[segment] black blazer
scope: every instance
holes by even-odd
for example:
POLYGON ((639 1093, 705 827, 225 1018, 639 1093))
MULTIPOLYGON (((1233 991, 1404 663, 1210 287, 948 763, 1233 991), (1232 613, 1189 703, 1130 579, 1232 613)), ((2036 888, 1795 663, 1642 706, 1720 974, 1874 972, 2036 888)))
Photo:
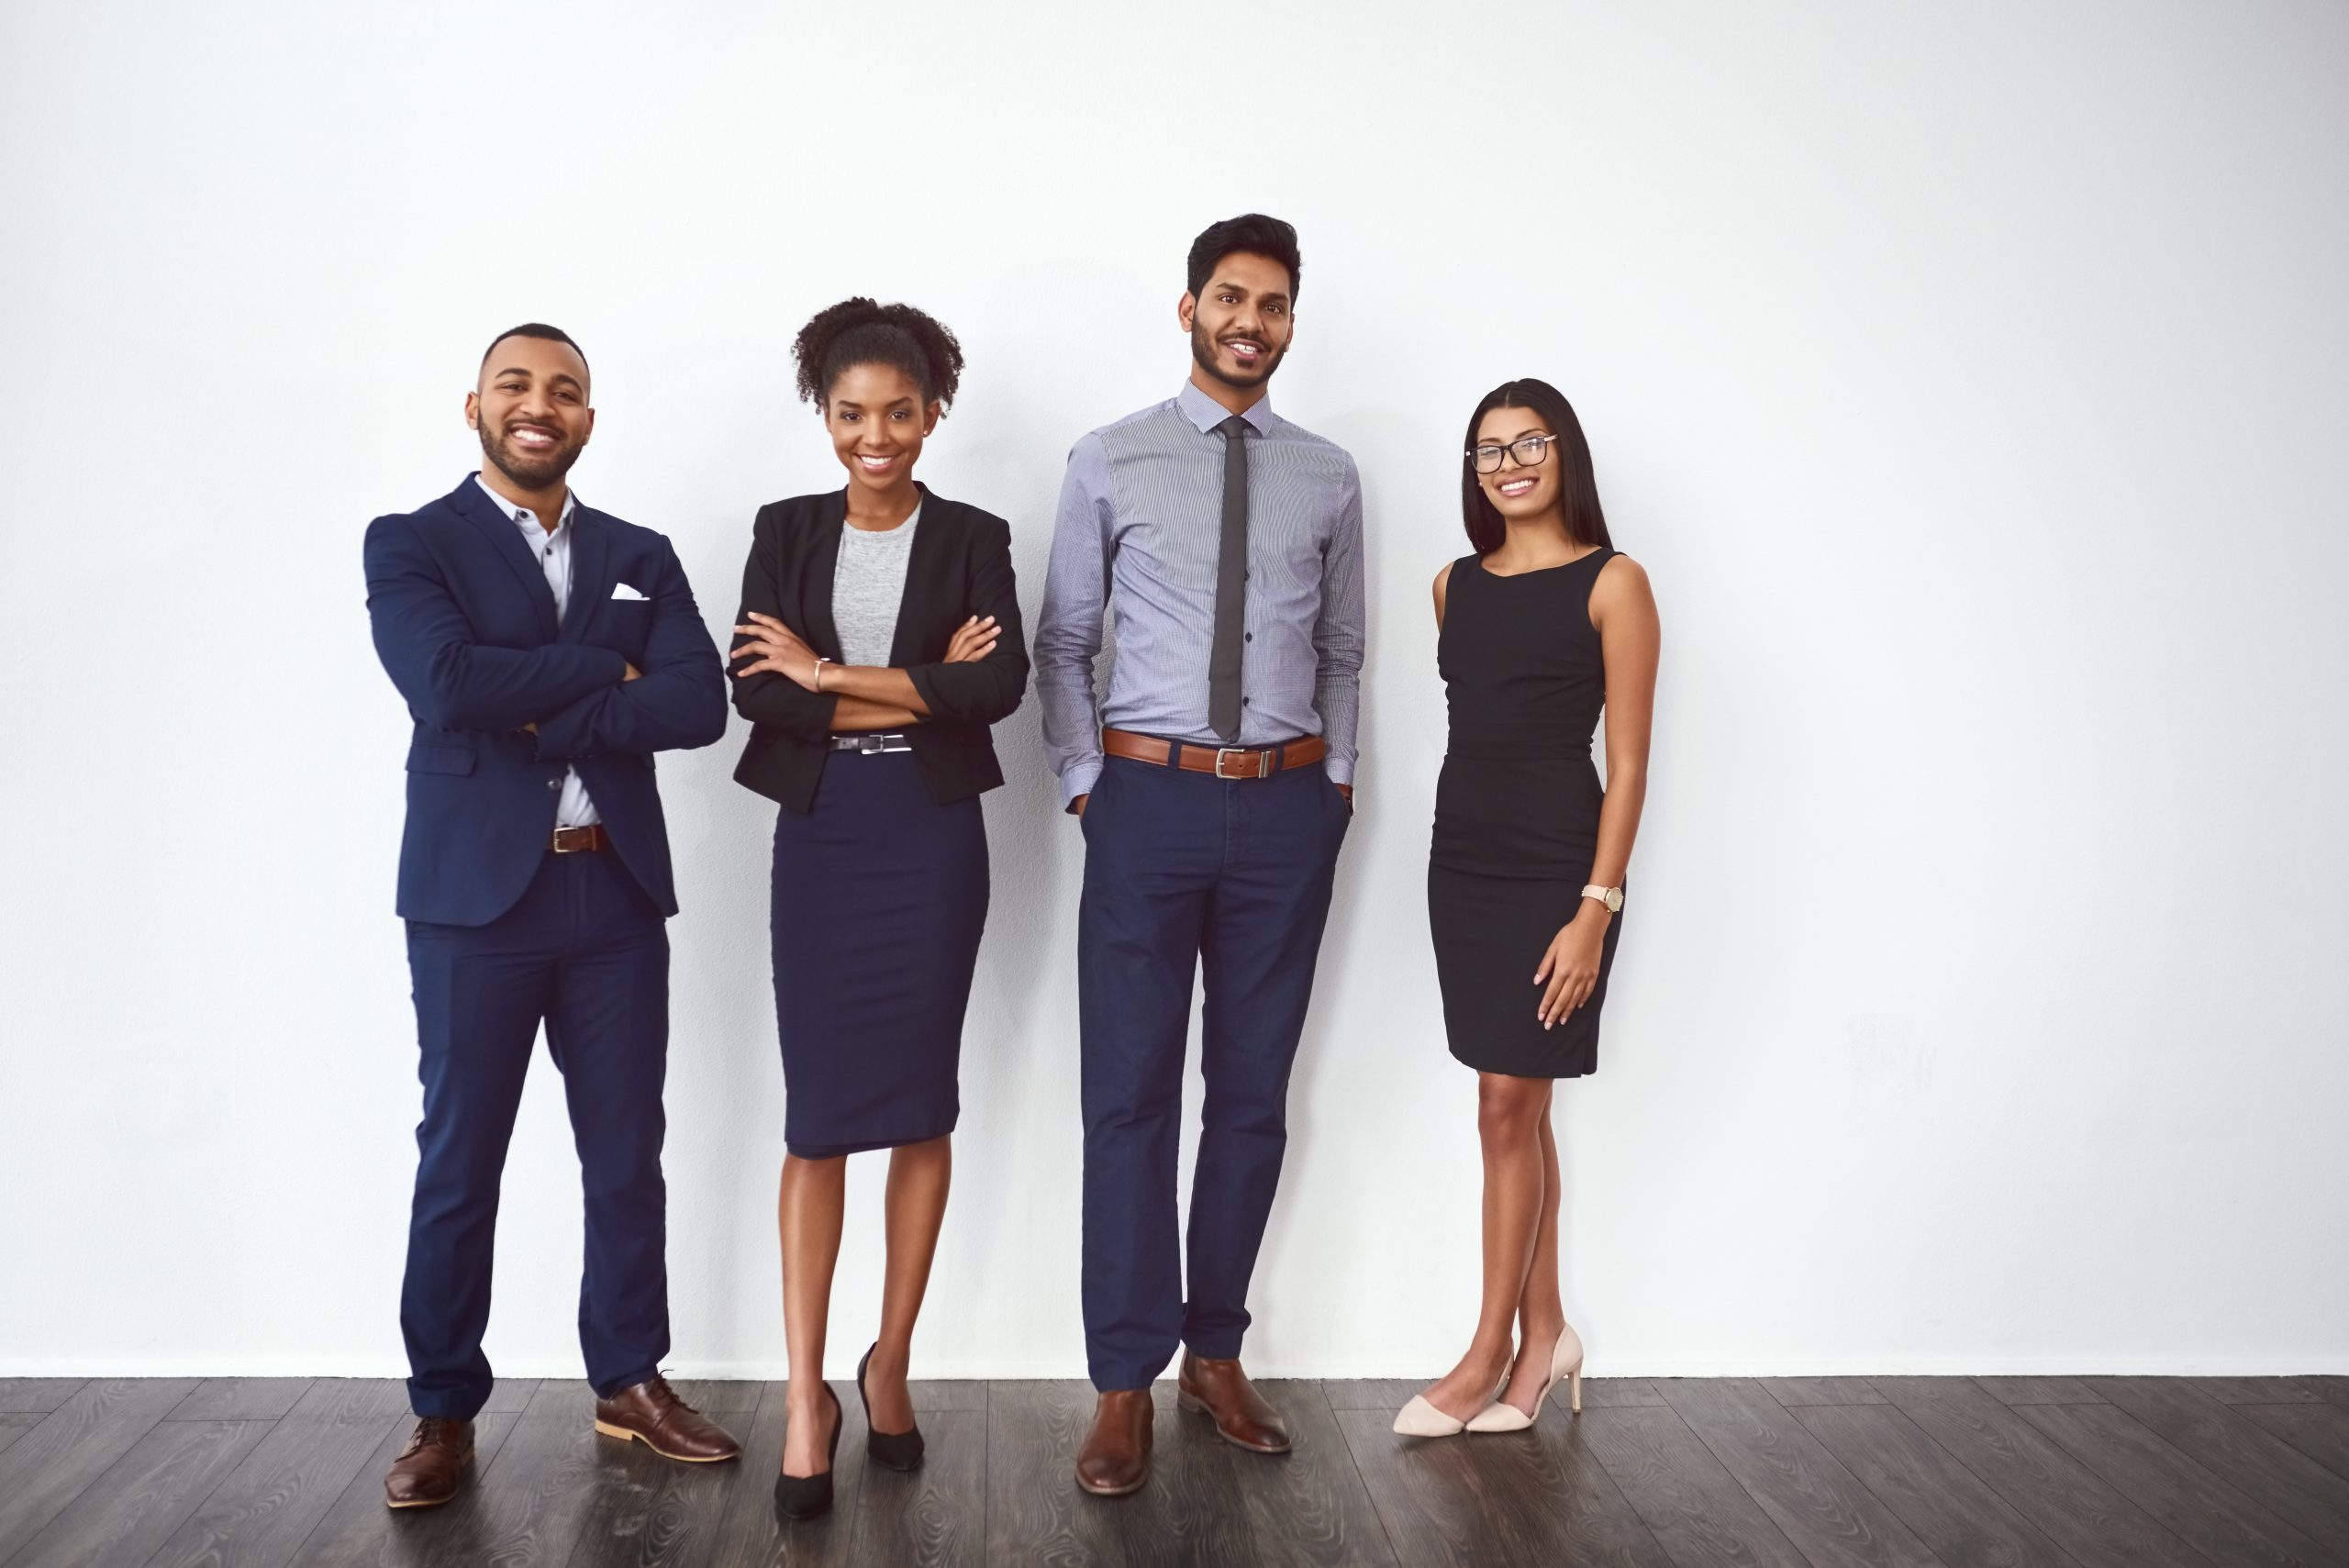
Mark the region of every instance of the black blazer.
MULTIPOLYGON (((906 669, 930 716, 906 731, 932 798, 941 804, 984 793, 1005 782, 988 728, 1018 708, 1029 674, 1007 522, 974 507, 940 497, 919 485, 923 497, 891 652, 891 666, 906 669), (993 651, 977 662, 941 663, 954 630, 972 616, 994 616, 1001 633, 993 651)), ((747 624, 751 610, 780 619, 821 655, 838 662, 841 651, 832 613, 832 588, 847 502, 845 489, 771 503, 757 513, 737 624, 747 624)), ((779 673, 763 672, 732 681, 734 707, 754 726, 734 775, 737 782, 796 812, 810 812, 827 758, 838 693, 812 694, 779 673)))

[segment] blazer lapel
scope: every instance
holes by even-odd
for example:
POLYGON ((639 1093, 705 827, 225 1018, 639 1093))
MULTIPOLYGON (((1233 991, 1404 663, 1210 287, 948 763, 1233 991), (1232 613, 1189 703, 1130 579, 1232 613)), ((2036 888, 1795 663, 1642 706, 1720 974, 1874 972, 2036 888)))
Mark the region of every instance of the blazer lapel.
POLYGON ((801 577, 802 599, 806 639, 817 653, 837 662, 841 656, 832 605, 833 584, 837 568, 841 531, 845 523, 846 490, 826 495, 817 508, 813 537, 806 541, 806 568, 801 577))
POLYGON ((492 550, 514 572, 521 590, 536 608, 544 636, 551 641, 558 634, 556 605, 540 566, 521 538, 510 516, 494 506, 474 477, 468 476, 448 498, 450 506, 484 533, 492 550))
POLYGON ((924 662, 922 651, 928 629, 924 610, 936 615, 938 595, 931 593, 930 576, 944 567, 950 543, 943 516, 950 504, 941 502, 917 481, 921 495, 920 517, 912 543, 894 634, 890 662, 893 667, 907 668, 924 662))
POLYGON ((569 591, 558 640, 568 643, 579 641, 596 608, 609 595, 614 583, 608 573, 610 532, 602 517, 582 504, 573 512, 569 591))

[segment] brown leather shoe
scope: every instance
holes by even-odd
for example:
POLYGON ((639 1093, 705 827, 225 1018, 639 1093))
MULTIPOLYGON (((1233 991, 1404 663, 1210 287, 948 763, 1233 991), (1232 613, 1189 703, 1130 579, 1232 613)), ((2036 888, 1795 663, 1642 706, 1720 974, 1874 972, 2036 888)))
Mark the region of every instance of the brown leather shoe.
POLYGON ((1099 1394, 1094 1421, 1077 1458, 1075 1469, 1078 1485, 1088 1493, 1100 1496, 1121 1496, 1139 1491, 1148 1479, 1152 1441, 1152 1410, 1151 1390, 1147 1389, 1106 1391, 1099 1394))
POLYGON ((1178 1375, 1178 1406, 1184 1410, 1209 1414, 1219 1435, 1231 1443, 1255 1452, 1270 1454, 1286 1453, 1291 1448, 1290 1433, 1281 1417, 1256 1391, 1236 1359, 1210 1359, 1198 1357, 1186 1350, 1178 1375))
POLYGON ((451 1500, 459 1491, 463 1469, 473 1459, 474 1448, 472 1422, 441 1418, 422 1418, 406 1447, 384 1475, 385 1504, 393 1509, 437 1507, 451 1500))
POLYGON ((605 1436, 641 1441, 663 1458, 690 1462, 713 1462, 736 1459, 741 1451, 738 1441, 719 1426, 686 1405, 660 1374, 596 1402, 595 1429, 605 1436))

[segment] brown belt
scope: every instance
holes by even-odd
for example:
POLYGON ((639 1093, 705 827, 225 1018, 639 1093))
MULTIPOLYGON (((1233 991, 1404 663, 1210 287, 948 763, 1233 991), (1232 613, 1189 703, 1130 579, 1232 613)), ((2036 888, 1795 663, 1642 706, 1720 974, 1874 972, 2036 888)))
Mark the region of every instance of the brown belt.
POLYGON ((557 828, 553 833, 551 847, 554 853, 567 853, 582 851, 604 851, 610 848, 609 837, 601 823, 581 827, 557 828))
POLYGON ((1102 749, 1106 754, 1193 772, 1207 773, 1226 780, 1259 779, 1287 769, 1308 765, 1322 760, 1328 750, 1321 737, 1308 737, 1267 748, 1210 747, 1174 742, 1113 728, 1102 730, 1102 749))

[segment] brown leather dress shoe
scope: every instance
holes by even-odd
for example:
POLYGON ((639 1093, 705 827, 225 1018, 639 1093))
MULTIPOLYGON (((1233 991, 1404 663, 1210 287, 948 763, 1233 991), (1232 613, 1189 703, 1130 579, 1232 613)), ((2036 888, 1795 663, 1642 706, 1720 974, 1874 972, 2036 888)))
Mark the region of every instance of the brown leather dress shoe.
POLYGON ((596 1403, 595 1429, 605 1436, 641 1441, 663 1458, 690 1462, 713 1462, 736 1459, 741 1451, 738 1441, 719 1426, 685 1404, 659 1374, 596 1403))
POLYGON ((1152 1441, 1152 1407, 1150 1389, 1106 1391, 1098 1396, 1094 1420, 1075 1463, 1076 1478, 1081 1488, 1097 1496, 1121 1496, 1139 1491, 1148 1479, 1152 1441))
POLYGON ((1270 1454, 1286 1453, 1291 1448, 1290 1433, 1281 1417, 1256 1391, 1236 1359, 1199 1358, 1186 1350, 1178 1375, 1178 1407, 1212 1416, 1218 1433, 1231 1443, 1255 1452, 1270 1454))
POLYGON ((384 1485, 386 1506, 395 1509, 436 1507, 451 1501, 459 1492, 463 1468, 473 1459, 474 1448, 472 1422, 440 1418, 422 1418, 406 1447, 385 1474, 384 1485))

